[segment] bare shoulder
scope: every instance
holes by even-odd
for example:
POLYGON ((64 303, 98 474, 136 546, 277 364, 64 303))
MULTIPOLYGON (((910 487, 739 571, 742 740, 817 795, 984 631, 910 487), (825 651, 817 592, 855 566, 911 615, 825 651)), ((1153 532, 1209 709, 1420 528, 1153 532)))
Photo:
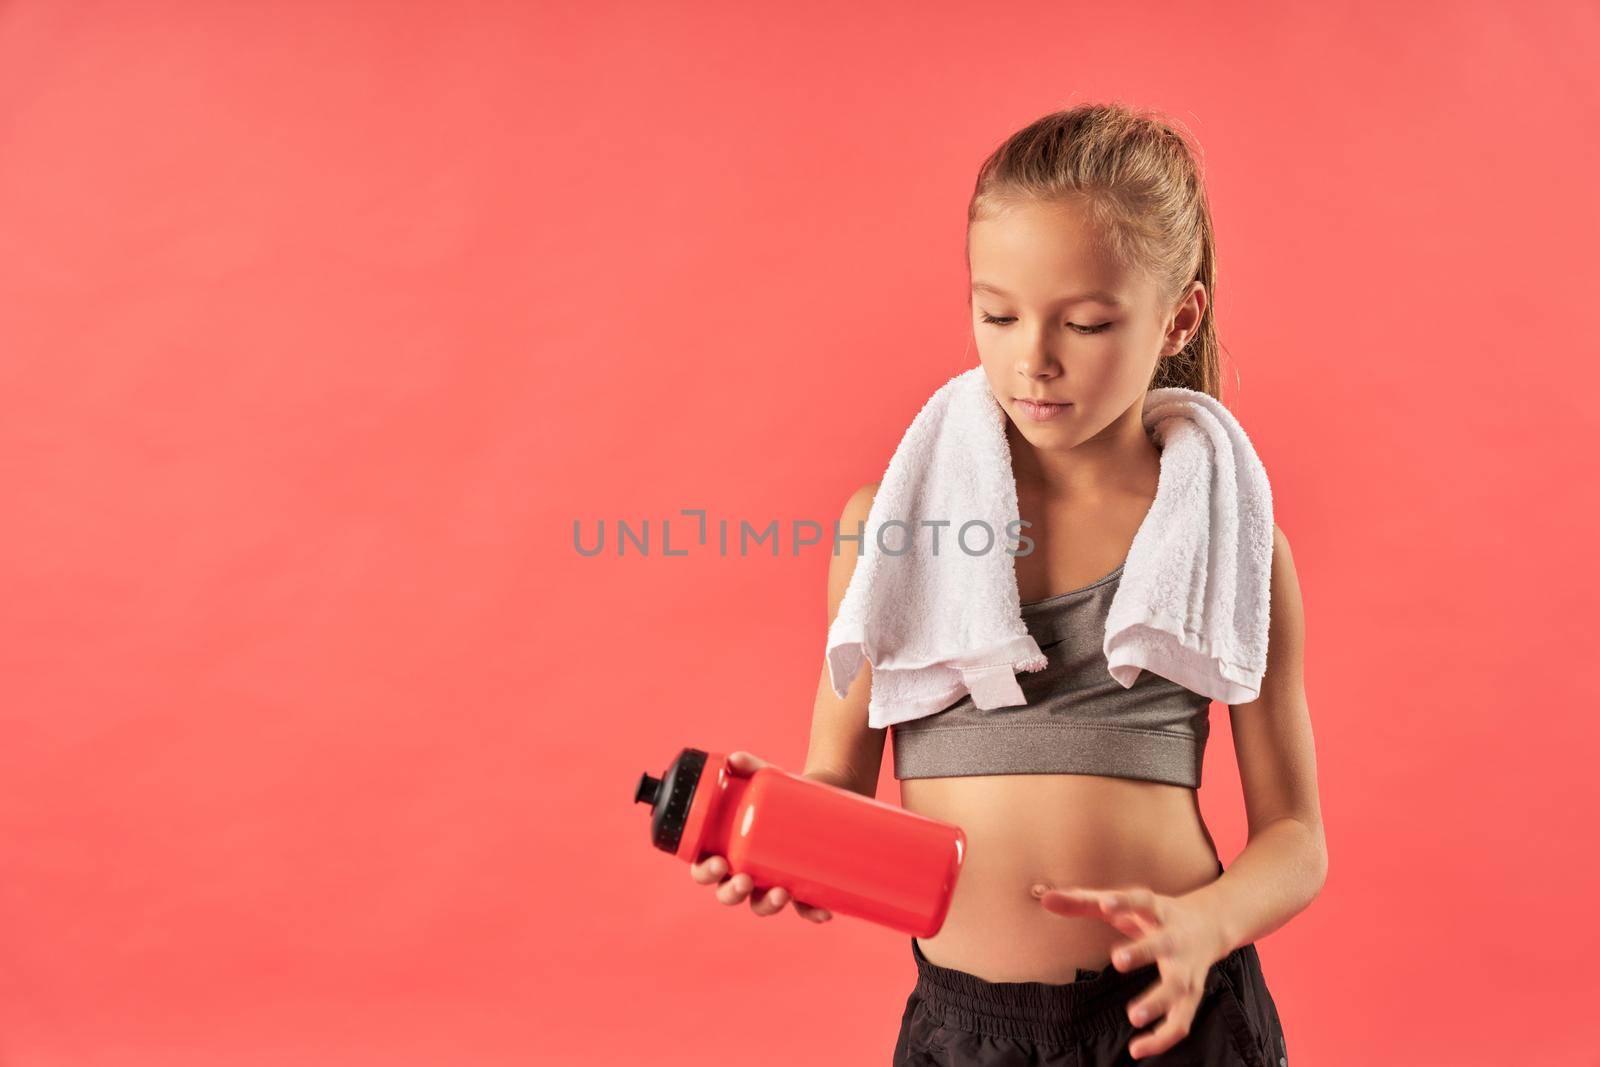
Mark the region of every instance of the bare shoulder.
POLYGON ((1231 706, 1234 712, 1258 707, 1264 716, 1281 721, 1293 711, 1297 712, 1305 706, 1304 683, 1305 623, 1300 585, 1288 538, 1281 528, 1274 523, 1272 556, 1270 568, 1267 649, 1267 660, 1257 699, 1246 704, 1231 706))
POLYGON ((836 613, 855 568, 859 556, 867 518, 880 483, 869 483, 855 490, 844 505, 838 524, 838 537, 830 562, 828 578, 830 623, 836 613))
POLYGON ((1280 553, 1287 557, 1290 557, 1290 546, 1286 535, 1279 524, 1274 523, 1273 531, 1274 539, 1274 554, 1275 558, 1280 553))
POLYGON ((857 540, 846 540, 847 537, 853 538, 863 530, 869 514, 880 483, 868 483, 855 490, 845 503, 838 523, 840 540, 837 555, 849 553, 853 556, 858 554, 861 542, 857 540))
POLYGON ((1282 528, 1274 523, 1274 546, 1271 567, 1271 610, 1275 617, 1281 612, 1289 616, 1284 621, 1290 624, 1288 628, 1297 636, 1303 624, 1302 618, 1303 608, 1298 577, 1289 541, 1282 528))
POLYGON ((862 486, 853 493, 845 505, 844 513, 847 517, 865 519, 881 483, 874 482, 862 486))
POLYGON ((853 564, 854 556, 859 555, 861 540, 845 540, 846 535, 854 538, 863 531, 880 483, 869 483, 858 488, 845 503, 839 522, 840 545, 839 555, 843 555, 847 552, 851 553, 853 564))

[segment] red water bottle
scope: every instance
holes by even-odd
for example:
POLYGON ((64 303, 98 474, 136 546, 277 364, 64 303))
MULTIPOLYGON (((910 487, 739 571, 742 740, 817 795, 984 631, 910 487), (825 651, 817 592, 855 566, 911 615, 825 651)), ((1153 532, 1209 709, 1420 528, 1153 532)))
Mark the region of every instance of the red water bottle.
POLYGON ((800 777, 769 764, 744 777, 730 770, 725 754, 685 747, 660 779, 643 773, 634 802, 652 804, 651 838, 654 846, 692 864, 712 855, 724 855, 731 873, 750 873, 756 888, 785 887, 793 899, 842 915, 853 915, 917 937, 930 938, 938 932, 946 916, 967 843, 962 828, 825 783, 800 777))

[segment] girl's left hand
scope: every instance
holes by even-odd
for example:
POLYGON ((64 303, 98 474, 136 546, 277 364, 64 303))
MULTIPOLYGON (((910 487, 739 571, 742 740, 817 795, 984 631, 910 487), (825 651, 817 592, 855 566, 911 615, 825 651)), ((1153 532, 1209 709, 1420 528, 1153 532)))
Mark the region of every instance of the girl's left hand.
POLYGON ((1045 908, 1061 915, 1101 918, 1131 939, 1112 945, 1112 964, 1123 973, 1151 963, 1158 964, 1162 978, 1129 1004, 1128 1017, 1135 1028, 1163 1015, 1161 1025, 1137 1035, 1128 1048, 1133 1059, 1166 1051, 1186 1035, 1198 1008, 1211 964, 1222 957, 1222 931, 1212 911, 1182 896, 1166 896, 1141 887, 1118 890, 1101 890, 1071 887, 1062 890, 1036 885, 1033 891, 1045 908))

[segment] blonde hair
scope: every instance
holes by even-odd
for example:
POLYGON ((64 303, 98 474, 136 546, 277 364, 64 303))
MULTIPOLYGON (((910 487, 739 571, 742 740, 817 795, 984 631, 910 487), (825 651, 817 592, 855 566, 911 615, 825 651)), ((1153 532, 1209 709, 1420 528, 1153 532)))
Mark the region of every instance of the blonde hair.
POLYGON ((1148 387, 1181 386, 1209 394, 1220 401, 1220 347, 1215 328, 1215 241, 1198 151, 1167 119, 1114 102, 1082 105, 1047 114, 1007 138, 981 165, 969 206, 968 227, 1019 202, 1074 200, 1086 207, 1097 242, 1120 264, 1155 277, 1161 301, 1170 305, 1196 280, 1204 284, 1207 298, 1200 325, 1181 351, 1158 361, 1148 387))

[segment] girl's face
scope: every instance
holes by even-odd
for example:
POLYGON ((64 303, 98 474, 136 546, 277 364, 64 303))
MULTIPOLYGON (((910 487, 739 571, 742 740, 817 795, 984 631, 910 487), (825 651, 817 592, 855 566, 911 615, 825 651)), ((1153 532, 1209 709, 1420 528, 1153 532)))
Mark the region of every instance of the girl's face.
POLYGON ((1177 352, 1199 323, 1205 291, 1197 282, 1176 307, 1158 307, 1155 280, 1122 267, 1097 247, 1083 210, 1071 202, 1028 202, 971 225, 968 244, 974 336, 989 387, 1020 433, 1034 446, 1051 451, 1067 450, 1099 433, 1123 415, 1139 420, 1145 392, 1160 357, 1177 352), (1038 410, 1024 402, 1031 399, 1066 405, 1038 410))

